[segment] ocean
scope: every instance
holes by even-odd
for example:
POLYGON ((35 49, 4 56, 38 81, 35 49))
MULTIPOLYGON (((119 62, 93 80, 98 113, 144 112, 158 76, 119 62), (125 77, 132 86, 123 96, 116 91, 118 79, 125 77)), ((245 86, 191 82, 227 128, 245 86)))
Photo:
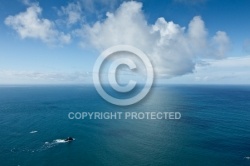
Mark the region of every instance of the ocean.
POLYGON ((210 85, 161 85, 153 87, 147 97, 138 103, 127 107, 116 106, 107 102, 100 97, 93 86, 88 85, 84 86, 77 85, 67 86, 45 85, 9 86, 0 86, 0 166, 49 166, 53 165, 64 166, 100 166, 164 166, 168 165, 173 166, 231 166, 250 165, 250 142, 250 86, 210 85), (69 112, 118 112, 181 112, 181 119, 161 119, 156 120, 148 119, 135 120, 127 119, 94 119, 68 119, 69 112), (71 135, 75 140, 69 143, 63 140, 71 135))

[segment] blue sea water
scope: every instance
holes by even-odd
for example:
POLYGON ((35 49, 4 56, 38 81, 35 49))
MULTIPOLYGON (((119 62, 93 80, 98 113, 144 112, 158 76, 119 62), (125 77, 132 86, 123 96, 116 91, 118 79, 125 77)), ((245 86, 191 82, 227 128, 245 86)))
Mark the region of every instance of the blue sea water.
POLYGON ((178 166, 218 166, 225 165, 229 166, 250 165, 250 161, 244 157, 250 156, 250 86, 219 86, 177 85, 168 85, 164 86, 154 86, 148 96, 140 102, 134 105, 126 107, 121 107, 110 104, 105 101, 98 95, 93 86, 0 86, 0 165, 7 166, 38 166, 51 165, 66 166, 71 165, 108 166, 113 165, 163 166, 169 165, 178 166), (182 118, 177 120, 71 120, 67 117, 69 112, 98 112, 135 111, 156 112, 160 111, 177 112, 182 113, 182 118), (61 140, 69 136, 76 138, 73 142, 65 143, 61 140))

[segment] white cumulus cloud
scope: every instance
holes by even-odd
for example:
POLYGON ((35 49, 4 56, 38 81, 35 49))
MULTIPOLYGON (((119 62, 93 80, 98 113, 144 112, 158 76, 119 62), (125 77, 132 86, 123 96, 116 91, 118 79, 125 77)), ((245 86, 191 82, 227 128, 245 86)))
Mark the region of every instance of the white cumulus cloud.
POLYGON ((46 43, 56 43, 65 44, 70 42, 71 41, 71 37, 69 34, 65 34, 56 30, 54 22, 47 19, 41 17, 42 12, 42 8, 37 4, 31 4, 31 6, 27 8, 27 10, 18 14, 14 16, 8 16, 5 20, 5 24, 13 28, 19 35, 22 39, 27 38, 39 39, 46 43))
POLYGON ((226 33, 222 31, 218 31, 214 37, 213 36, 212 43, 214 48, 215 54, 217 57, 222 58, 223 58, 226 52, 228 51, 229 47, 230 41, 226 33))
POLYGON ((82 8, 80 3, 78 2, 71 2, 73 3, 69 3, 66 7, 62 6, 61 8, 62 9, 58 11, 59 16, 66 16, 66 20, 65 21, 68 25, 72 25, 77 23, 82 20, 83 16, 82 15, 82 8))
POLYGON ((150 24, 148 23, 142 10, 142 3, 131 1, 129 2, 123 2, 117 10, 112 13, 108 12, 104 20, 95 22, 93 25, 85 24, 81 30, 78 30, 78 34, 82 36, 84 41, 87 42, 95 48, 101 51, 109 47, 120 44, 125 44, 134 46, 142 50, 147 53, 153 64, 157 75, 159 76, 170 77, 182 75, 193 72, 195 68, 197 61, 203 58, 224 58, 230 41, 226 33, 222 31, 218 31, 214 36, 209 38, 208 32, 204 22, 200 16, 195 16, 190 22, 187 28, 179 25, 171 21, 167 21, 162 17, 158 18, 154 24, 150 24))

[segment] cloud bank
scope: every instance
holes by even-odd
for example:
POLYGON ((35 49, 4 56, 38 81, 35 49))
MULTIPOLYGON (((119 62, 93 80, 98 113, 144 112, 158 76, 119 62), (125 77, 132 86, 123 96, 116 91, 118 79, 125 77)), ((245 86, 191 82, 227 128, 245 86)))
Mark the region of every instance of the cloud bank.
POLYGON ((197 60, 204 58, 224 58, 230 41, 226 33, 222 31, 218 31, 212 38, 208 38, 208 33, 204 22, 200 16, 195 16, 190 22, 187 28, 179 25, 171 21, 167 21, 162 17, 158 18, 153 25, 148 23, 142 10, 142 3, 131 1, 129 2, 123 2, 119 8, 113 13, 107 13, 106 18, 102 21, 98 21, 91 25, 85 24, 82 29, 78 32, 83 38, 83 40, 89 42, 90 45, 101 51, 109 47, 119 44, 128 44, 137 47, 147 53, 153 63, 157 76, 170 77, 183 75, 194 71, 197 60))
POLYGON ((151 60, 155 70, 156 75, 159 77, 169 78, 183 75, 194 72, 196 66, 203 59, 222 59, 226 57, 230 42, 229 38, 225 32, 219 31, 211 37, 206 28, 204 22, 200 16, 195 16, 185 28, 177 24, 172 21, 168 21, 161 17, 156 20, 154 24, 148 23, 142 9, 142 3, 134 1, 124 2, 113 12, 107 12, 105 18, 92 23, 88 23, 83 20, 84 11, 88 9, 82 5, 92 1, 69 3, 66 7, 61 7, 58 14, 64 17, 67 25, 74 25, 78 24, 80 26, 73 26, 70 30, 69 34, 59 31, 56 27, 56 23, 48 19, 42 17, 42 8, 37 4, 30 4, 26 11, 13 16, 8 16, 5 20, 5 24, 13 28, 19 35, 23 39, 28 38, 39 39, 46 43, 66 44, 70 42, 72 37, 80 37, 83 44, 91 47, 96 50, 101 51, 109 47, 120 44, 131 45, 140 49, 146 53, 151 60))

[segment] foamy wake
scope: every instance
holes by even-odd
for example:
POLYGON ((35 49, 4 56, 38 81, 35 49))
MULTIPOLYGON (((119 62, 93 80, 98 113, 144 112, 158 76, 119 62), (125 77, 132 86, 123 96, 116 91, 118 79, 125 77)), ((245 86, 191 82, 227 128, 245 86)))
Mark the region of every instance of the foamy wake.
POLYGON ((243 158, 249 160, 250 160, 250 157, 248 156, 246 157, 243 158))
MULTIPOLYGON (((65 141, 65 139, 55 139, 57 140, 53 140, 52 142, 45 142, 43 146, 41 147, 39 151, 42 151, 53 147, 59 145, 57 144, 67 143, 70 141, 65 141)), ((73 140, 75 140, 74 137, 73 140)))
POLYGON ((69 142, 64 140, 64 139, 57 139, 52 142, 57 143, 66 143, 69 142))
MULTIPOLYGON (((56 139, 51 142, 45 142, 40 148, 36 149, 21 149, 13 148, 10 150, 12 153, 27 152, 33 152, 31 153, 43 151, 51 148, 56 146, 60 144, 67 143, 70 141, 65 141, 65 139, 56 139)), ((73 140, 75 140, 74 137, 73 140)))
POLYGON ((32 131, 29 133, 34 134, 32 133, 37 133, 39 131, 32 131))
POLYGON ((40 148, 40 151, 42 151, 53 147, 57 145, 57 144, 66 143, 68 142, 63 139, 55 139, 57 140, 53 140, 52 142, 45 142, 43 146, 40 148))

